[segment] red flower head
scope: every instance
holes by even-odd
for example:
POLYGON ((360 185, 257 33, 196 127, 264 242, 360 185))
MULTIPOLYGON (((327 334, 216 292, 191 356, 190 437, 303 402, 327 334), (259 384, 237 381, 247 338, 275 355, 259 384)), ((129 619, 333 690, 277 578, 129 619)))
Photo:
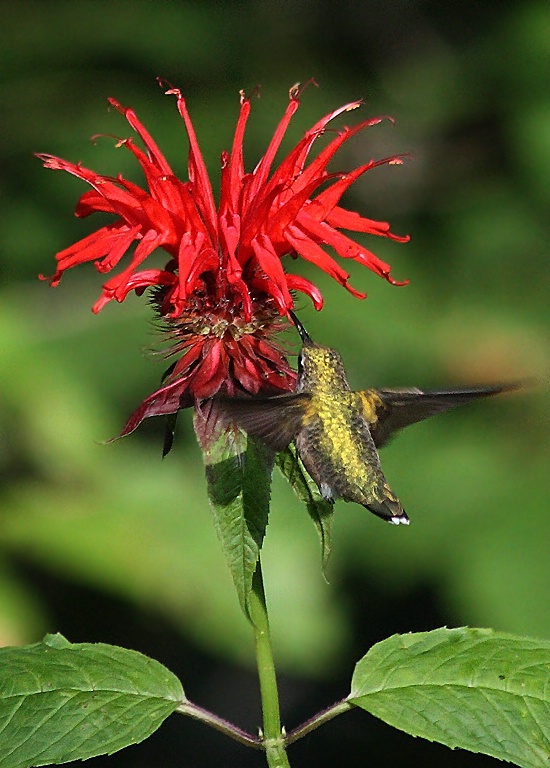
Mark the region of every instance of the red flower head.
POLYGON ((230 395, 239 392, 271 394, 292 389, 296 378, 282 350, 271 338, 294 305, 292 290, 309 294, 317 310, 322 307, 322 297, 317 287, 303 277, 283 271, 282 256, 300 256, 320 267, 357 297, 365 297, 348 284, 349 274, 323 248, 330 245, 338 256, 359 262, 394 284, 388 265, 338 230, 343 229, 369 233, 404 242, 409 239, 391 234, 389 224, 368 219, 338 206, 341 196, 359 176, 377 165, 403 163, 400 156, 371 161, 349 173, 328 173, 327 165, 342 144, 368 126, 376 125, 384 118, 374 118, 341 130, 319 154, 306 165, 312 145, 336 116, 359 107, 361 102, 349 103, 320 119, 272 172, 275 156, 291 119, 299 107, 300 88, 291 88, 289 104, 263 157, 251 173, 244 172, 243 139, 251 105, 243 93, 231 154, 222 153, 220 203, 216 206, 211 185, 184 98, 176 87, 165 92, 175 96, 189 139, 188 182, 179 180, 134 111, 109 98, 109 103, 122 113, 145 145, 146 153, 129 138, 118 142, 134 154, 145 175, 148 191, 121 177, 108 177, 48 154, 37 155, 48 169, 64 170, 87 182, 93 188, 81 196, 75 212, 79 218, 98 211, 116 215, 116 220, 57 254, 57 270, 49 282, 56 287, 66 269, 91 260, 100 273, 111 272, 135 243, 135 249, 125 269, 108 279, 92 311, 97 312, 113 299, 122 302, 132 289, 141 294, 146 288, 155 287, 154 302, 174 344, 169 354, 181 355, 169 371, 165 385, 142 403, 126 426, 123 435, 131 431, 147 416, 171 413, 222 391, 230 395), (140 267, 158 247, 171 257, 164 268, 140 267))

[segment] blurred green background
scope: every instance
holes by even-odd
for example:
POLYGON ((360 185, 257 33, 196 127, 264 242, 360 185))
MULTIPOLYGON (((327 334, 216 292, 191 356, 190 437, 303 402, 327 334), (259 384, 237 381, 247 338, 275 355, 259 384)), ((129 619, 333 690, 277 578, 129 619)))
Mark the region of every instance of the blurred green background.
MULTIPOLYGON (((173 100, 163 96, 154 79, 158 74, 183 89, 208 166, 217 180, 221 149, 229 149, 239 104, 238 93, 261 84, 261 100, 254 101, 245 150, 249 170, 255 166, 286 106, 289 86, 314 76, 321 87, 307 89, 288 135, 287 150, 322 114, 359 97, 368 103, 347 121, 388 113, 397 121, 369 129, 345 146, 334 166, 345 171, 373 157, 410 151, 411 162, 371 171, 356 184, 345 205, 413 237, 407 246, 367 237, 364 244, 390 263, 396 279, 411 278, 408 288, 393 288, 363 268, 352 269, 352 284, 370 295, 361 303, 304 262, 292 266, 320 286, 327 304, 319 315, 301 298, 302 318, 315 339, 342 350, 353 386, 433 386, 534 377, 540 384, 519 394, 487 401, 413 427, 383 451, 386 475, 413 520, 409 528, 387 526, 356 505, 336 507, 335 548, 327 585, 321 576, 319 542, 305 512, 278 477, 265 550, 267 588, 282 684, 283 718, 288 728, 347 693, 352 666, 372 643, 394 632, 467 624, 550 638, 550 553, 548 409, 549 342, 550 6, 547 2, 266 2, 18 2, 0 5, 2 107, 0 205, 2 375, 0 383, 0 644, 36 642, 46 631, 62 631, 73 641, 117 642, 153 654, 180 675, 190 697, 254 730, 259 721, 250 632, 241 615, 211 522, 201 464, 189 413, 182 414, 174 451, 161 462, 162 420, 152 420, 126 440, 105 446, 100 442, 118 433, 132 409, 157 387, 164 365, 147 352, 156 339, 146 301, 133 296, 92 316, 102 279, 90 265, 68 273, 55 291, 35 277, 54 272, 54 254, 100 226, 101 220, 77 221, 71 213, 85 186, 69 176, 44 171, 31 152, 48 152, 142 183, 136 163, 108 139, 88 140, 94 134, 129 135, 125 120, 105 107, 107 95, 133 106, 177 172, 186 174, 186 137, 173 100)), ((293 748, 292 766, 343 764, 337 750, 344 745, 347 766, 364 766, 364 754, 448 766, 492 765, 494 761, 445 750, 400 735, 360 713, 351 713, 293 748)), ((92 759, 89 766, 260 765, 262 760, 191 724, 170 721, 154 739, 117 757, 92 759)))

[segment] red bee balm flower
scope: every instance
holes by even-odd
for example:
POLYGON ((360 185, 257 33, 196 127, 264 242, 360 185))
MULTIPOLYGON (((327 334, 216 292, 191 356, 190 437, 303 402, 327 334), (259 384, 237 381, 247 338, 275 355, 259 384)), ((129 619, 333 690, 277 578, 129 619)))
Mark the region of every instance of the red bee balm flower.
POLYGON ((387 223, 370 220, 338 206, 341 196, 359 176, 377 165, 403 163, 400 155, 369 162, 349 173, 327 173, 327 164, 343 143, 366 127, 378 124, 384 118, 374 118, 341 130, 306 167, 312 145, 336 116, 359 107, 361 102, 349 103, 320 119, 272 172, 274 159, 291 119, 299 106, 300 88, 292 87, 288 106, 262 159, 251 174, 244 171, 243 140, 251 105, 243 93, 231 154, 222 153, 220 203, 216 206, 211 185, 184 98, 176 87, 165 92, 175 96, 189 139, 188 182, 179 180, 134 111, 109 98, 109 103, 122 113, 145 145, 146 153, 129 138, 118 142, 133 153, 145 174, 148 191, 121 177, 104 176, 49 154, 39 154, 46 168, 68 171, 93 187, 81 196, 75 212, 79 218, 98 211, 114 214, 118 219, 57 254, 58 269, 49 282, 56 287, 66 269, 91 260, 100 273, 112 272, 132 245, 136 247, 127 266, 105 282, 101 296, 92 309, 96 313, 114 298, 121 303, 133 289, 140 295, 147 287, 155 287, 154 302, 174 345, 168 354, 182 355, 169 371, 165 386, 143 401, 122 432, 131 432, 144 417, 171 413, 222 391, 230 395, 240 392, 270 394, 294 389, 295 376, 282 350, 271 337, 283 327, 282 320, 294 306, 292 290, 309 294, 317 310, 322 308, 322 297, 316 286, 299 275, 285 273, 281 262, 283 255, 300 256, 321 268, 357 297, 366 297, 348 284, 349 274, 323 248, 330 245, 339 257, 356 260, 393 284, 389 266, 340 231, 341 228, 378 235, 404 243, 409 238, 393 235, 387 223), (171 256, 165 268, 139 268, 158 247, 171 256))

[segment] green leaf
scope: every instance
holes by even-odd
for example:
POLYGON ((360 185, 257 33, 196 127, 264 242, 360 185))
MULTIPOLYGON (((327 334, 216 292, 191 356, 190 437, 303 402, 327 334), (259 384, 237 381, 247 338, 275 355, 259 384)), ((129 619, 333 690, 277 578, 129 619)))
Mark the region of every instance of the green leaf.
POLYGON ((243 611, 248 617, 248 600, 268 521, 272 467, 274 458, 273 453, 263 442, 251 437, 247 437, 240 431, 222 433, 210 448, 203 452, 205 462, 209 496, 216 530, 225 554, 243 611))
POLYGON ((282 473, 288 481, 299 499, 306 504, 307 510, 317 529, 321 542, 322 564, 323 573, 326 577, 326 572, 332 549, 332 536, 333 504, 322 497, 316 484, 310 476, 300 460, 294 445, 290 445, 285 451, 277 453, 277 464, 282 473))
POLYGON ((541 641, 483 629, 440 629, 429 632, 393 636, 375 645, 356 665, 349 701, 409 734, 447 745, 485 754, 528 768, 547 768, 550 755, 550 641, 541 641))
POLYGON ((42 643, 24 647, 0 649, 0 765, 4 768, 25 768, 66 762, 115 752, 125 747, 142 741, 154 732, 169 715, 186 699, 180 681, 160 663, 137 652, 103 644, 72 644, 60 635, 48 635, 42 643))

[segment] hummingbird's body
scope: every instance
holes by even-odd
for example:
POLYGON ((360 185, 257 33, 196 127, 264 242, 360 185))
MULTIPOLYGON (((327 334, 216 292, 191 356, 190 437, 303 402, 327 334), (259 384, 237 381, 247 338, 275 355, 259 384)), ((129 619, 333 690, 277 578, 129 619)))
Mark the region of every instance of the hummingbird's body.
POLYGON ((336 350, 318 345, 310 345, 302 359, 296 393, 306 392, 312 397, 304 413, 303 424, 295 439, 297 451, 324 498, 331 500, 338 498, 359 503, 378 515, 393 522, 407 523, 408 519, 399 501, 390 489, 381 469, 378 453, 370 431, 371 424, 376 421, 374 402, 370 400, 366 393, 351 391, 340 355, 336 350))
POLYGON ((214 412, 226 422, 237 424, 250 434, 260 438, 275 451, 282 451, 294 440, 299 457, 325 499, 332 501, 338 498, 359 503, 380 517, 394 524, 408 524, 409 520, 399 500, 390 488, 381 468, 378 451, 397 430, 435 414, 475 399, 517 388, 517 384, 435 391, 423 391, 417 388, 350 390, 340 353, 334 349, 314 343, 294 314, 290 313, 303 341, 298 363, 298 377, 295 392, 291 394, 254 398, 214 398, 214 412))

